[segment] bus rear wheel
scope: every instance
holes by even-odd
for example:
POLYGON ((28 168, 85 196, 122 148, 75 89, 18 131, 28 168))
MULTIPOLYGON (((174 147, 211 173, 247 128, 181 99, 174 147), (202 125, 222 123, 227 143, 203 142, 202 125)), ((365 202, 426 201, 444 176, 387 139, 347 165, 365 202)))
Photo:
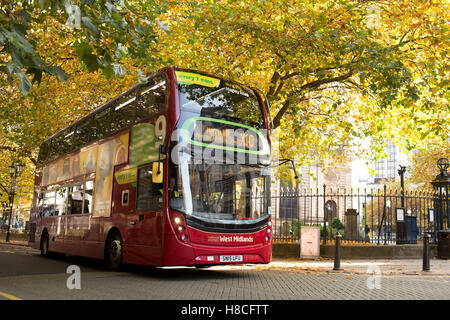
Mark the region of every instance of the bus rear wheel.
POLYGON ((41 256, 48 257, 49 257, 49 253, 48 249, 49 245, 49 238, 48 233, 44 233, 41 243, 41 256))
POLYGON ((122 257, 122 240, 119 234, 115 233, 114 232, 109 238, 106 245, 105 256, 105 260, 107 268, 112 271, 119 271, 121 267, 122 257))

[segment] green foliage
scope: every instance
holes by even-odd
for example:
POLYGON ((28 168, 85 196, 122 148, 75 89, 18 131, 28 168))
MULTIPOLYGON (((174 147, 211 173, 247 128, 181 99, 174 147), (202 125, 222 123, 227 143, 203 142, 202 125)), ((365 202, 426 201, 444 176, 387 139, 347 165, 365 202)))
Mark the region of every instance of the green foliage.
MULTIPOLYGON (((448 141, 450 126, 448 57, 449 53, 449 4, 444 1, 425 1, 395 0, 390 2, 344 1, 235 1, 227 0, 207 1, 101 0, 44 0, 12 1, 0 0, 0 149, 5 160, 1 165, 0 179, 5 173, 12 157, 23 158, 31 167, 42 140, 107 100, 143 78, 146 72, 168 64, 203 70, 262 89, 269 99, 275 126, 279 129, 279 157, 296 159, 298 165, 339 163, 350 156, 373 160, 382 153, 382 138, 393 138, 405 149, 421 148, 426 150, 437 141, 448 141), (380 10, 379 23, 367 24, 374 6, 380 10), (370 148, 363 147, 361 140, 371 139, 370 148)), ((419 176, 427 165, 424 161, 416 170, 419 176)), ((28 178, 32 186, 31 172, 28 178)))
POLYGON ((305 222, 294 219, 291 224, 291 232, 293 236, 300 236, 301 234, 301 226, 303 226, 305 222))
POLYGON ((0 72, 7 75, 9 82, 13 83, 15 75, 19 82, 18 88, 22 94, 26 95, 32 86, 32 81, 40 83, 44 73, 54 76, 59 80, 66 81, 69 75, 60 67, 60 57, 53 57, 47 52, 39 52, 38 48, 39 40, 34 38, 35 31, 46 27, 49 20, 62 32, 73 35, 76 40, 72 44, 76 50, 79 60, 83 62, 89 72, 100 69, 109 77, 116 75, 123 75, 126 71, 123 62, 124 57, 132 58, 138 63, 143 64, 160 60, 151 54, 157 44, 156 35, 156 29, 163 26, 155 20, 155 14, 159 14, 164 11, 164 5, 158 5, 153 1, 147 1, 143 3, 139 1, 122 1, 108 0, 104 1, 40 0, 28 1, 0 1, 0 47, 2 51, 0 55, 0 72), (31 82, 28 76, 32 76, 31 82))
POLYGON ((178 1, 176 5, 170 6, 165 21, 169 25, 176 25, 170 38, 166 37, 163 50, 174 57, 176 64, 206 70, 262 88, 271 102, 274 126, 279 129, 280 147, 280 158, 297 158, 299 165, 322 164, 323 159, 339 163, 348 153, 341 150, 355 149, 354 157, 379 158, 383 138, 397 137, 397 143, 405 149, 416 148, 439 136, 444 140, 449 138, 448 77, 449 38, 448 33, 448 3, 440 1, 418 3, 405 0, 398 0, 387 3, 354 1, 340 2, 318 1, 262 1, 240 2, 225 0, 212 2, 178 1), (371 148, 365 148, 359 141, 371 139, 371 148), (371 16, 373 12, 380 12, 378 17, 371 16), (369 23, 369 19, 377 19, 376 23, 369 23))
POLYGON ((331 233, 333 236, 334 237, 336 233, 340 233, 342 237, 345 237, 345 226, 343 222, 338 218, 336 216, 331 222, 331 228, 329 226, 328 229, 329 230, 331 229, 331 233))
POLYGON ((445 158, 450 159, 450 140, 440 140, 440 139, 431 144, 414 152, 411 157, 411 165, 407 168, 406 185, 411 184, 423 190, 431 189, 431 181, 433 181, 440 172, 437 166, 438 159, 445 158))
MULTIPOLYGON (((320 229, 320 237, 323 238, 325 237, 325 229, 323 225, 319 225, 320 229)), ((327 234, 327 237, 329 237, 329 234, 327 234)))
POLYGON ((333 229, 339 232, 340 230, 344 230, 345 229, 345 225, 343 223, 340 219, 336 217, 332 220, 331 225, 333 229))

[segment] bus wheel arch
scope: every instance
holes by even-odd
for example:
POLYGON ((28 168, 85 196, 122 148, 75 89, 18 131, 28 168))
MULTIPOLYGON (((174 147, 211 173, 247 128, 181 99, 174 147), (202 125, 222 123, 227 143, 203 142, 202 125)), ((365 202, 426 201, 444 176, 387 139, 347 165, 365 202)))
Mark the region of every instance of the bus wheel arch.
POLYGON ((114 271, 119 271, 121 266, 123 253, 123 242, 121 234, 117 227, 112 227, 109 231, 105 241, 104 254, 104 259, 107 269, 114 271))

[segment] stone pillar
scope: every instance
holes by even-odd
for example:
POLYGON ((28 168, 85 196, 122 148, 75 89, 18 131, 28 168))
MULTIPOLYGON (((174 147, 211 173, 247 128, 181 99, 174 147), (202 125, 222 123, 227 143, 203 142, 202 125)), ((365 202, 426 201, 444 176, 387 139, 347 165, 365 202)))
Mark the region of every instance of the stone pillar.
POLYGON ((358 213, 356 209, 347 209, 345 213, 345 239, 350 240, 354 240, 358 239, 358 213))

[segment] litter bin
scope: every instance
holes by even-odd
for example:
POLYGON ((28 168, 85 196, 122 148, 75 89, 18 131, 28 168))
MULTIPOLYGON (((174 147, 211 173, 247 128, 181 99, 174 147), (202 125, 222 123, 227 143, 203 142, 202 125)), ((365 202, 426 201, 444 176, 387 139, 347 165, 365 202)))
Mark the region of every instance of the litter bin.
POLYGON ((450 257, 450 229, 446 229, 448 230, 442 230, 437 232, 438 236, 438 258, 443 259, 449 259, 450 257))

